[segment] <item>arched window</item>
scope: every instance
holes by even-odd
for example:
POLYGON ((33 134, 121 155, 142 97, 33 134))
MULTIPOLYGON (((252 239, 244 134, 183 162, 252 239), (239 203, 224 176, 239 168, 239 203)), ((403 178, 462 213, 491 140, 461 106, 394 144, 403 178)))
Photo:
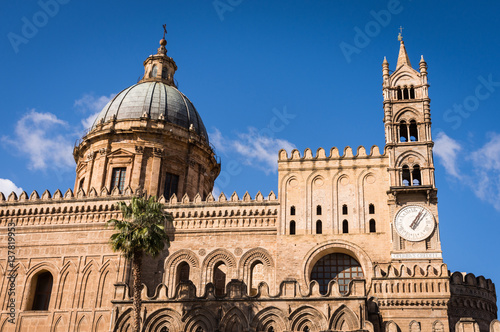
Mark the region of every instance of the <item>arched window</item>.
POLYGON ((400 127, 399 125, 400 133, 400 142, 407 142, 408 140, 408 128, 406 123, 404 120, 400 122, 400 127))
POLYGON ((200 326, 198 326, 195 332, 205 332, 203 328, 200 326))
POLYGON ((318 215, 322 215, 322 209, 321 205, 317 205, 316 210, 316 214, 318 215))
POLYGON ((375 208, 373 204, 369 204, 369 214, 375 214, 375 208))
POLYGON ((251 265, 250 270, 250 279, 249 283, 250 289, 250 295, 252 296, 257 295, 258 287, 259 283, 263 281, 264 281, 264 266, 262 262, 260 261, 256 261, 251 265))
POLYGON ((400 87, 398 87, 397 90, 397 98, 398 100, 402 100, 402 91, 400 87))
POLYGON ((370 219, 369 223, 369 227, 370 233, 375 233, 376 231, 376 223, 374 219, 370 219))
POLYGON ((291 221, 290 222, 290 235, 295 235, 296 233, 296 224, 294 220, 293 220, 291 221))
POLYGON ((189 281, 190 267, 188 263, 187 262, 183 262, 179 264, 177 268, 177 280, 176 284, 180 284, 178 283, 189 281))
POLYGON ((404 87, 403 92, 403 99, 405 99, 405 100, 409 99, 409 92, 407 87, 404 87))
POLYGON ((310 330, 309 326, 305 326, 303 329, 303 332, 310 332, 310 330))
POLYGON ((223 296, 225 293, 226 280, 227 268, 225 264, 221 262, 217 264, 216 264, 214 268, 213 277, 213 282, 215 289, 215 295, 218 296, 223 296))
POLYGON ((167 68, 163 68, 162 71, 162 79, 167 79, 168 75, 168 71, 167 68))
POLYGON ((153 78, 157 77, 157 75, 158 69, 156 65, 154 65, 151 72, 151 77, 153 77, 153 78))
POLYGON ((345 234, 349 233, 349 227, 348 222, 347 220, 343 220, 342 225, 342 232, 345 234))
POLYGON ((275 327, 271 326, 267 329, 267 332, 275 332, 274 328, 275 327))
POLYGON ((32 310, 48 310, 50 301, 52 288, 53 284, 53 278, 51 272, 42 272, 36 277, 36 281, 35 291, 33 299, 32 310))
POLYGON ((316 223, 316 234, 322 234, 322 222, 321 220, 317 220, 316 223))
POLYGON ((342 207, 342 213, 343 215, 347 215, 348 213, 348 208, 346 204, 345 203, 342 207))
POLYGON ((415 99, 415 90, 413 86, 411 87, 410 88, 410 92, 409 90, 410 94, 410 99, 415 99))
POLYGON ((421 185, 421 174, 419 165, 414 165, 413 168, 412 174, 413 180, 412 184, 413 186, 417 186, 421 185))
POLYGON ((418 132, 417 125, 415 120, 411 120, 410 123, 409 129, 410 133, 410 141, 418 141, 418 132))
POLYGON ((296 214, 296 210, 295 206, 291 206, 290 209, 290 215, 295 215, 296 214))
POLYGON ((402 168, 402 185, 405 186, 410 186, 411 180, 409 167, 406 165, 405 164, 402 168))
POLYGON ((332 253, 321 258, 314 266, 311 273, 311 280, 316 280, 319 284, 321 293, 324 294, 328 291, 328 285, 331 280, 335 280, 339 285, 340 292, 344 294, 348 293, 348 285, 353 278, 364 277, 361 267, 358 261, 352 257, 348 255, 340 253, 332 253))
POLYGON ((163 328, 159 331, 162 332, 169 332, 168 328, 166 327, 161 327, 163 328))

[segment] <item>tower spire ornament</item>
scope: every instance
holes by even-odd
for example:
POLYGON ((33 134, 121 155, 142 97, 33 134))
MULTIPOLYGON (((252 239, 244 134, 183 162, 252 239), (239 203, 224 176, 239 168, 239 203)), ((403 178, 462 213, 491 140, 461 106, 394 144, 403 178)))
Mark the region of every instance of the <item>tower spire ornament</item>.
POLYGON ((402 30, 404 29, 401 25, 399 29, 400 30, 398 36, 398 41, 402 42, 403 41, 402 30))

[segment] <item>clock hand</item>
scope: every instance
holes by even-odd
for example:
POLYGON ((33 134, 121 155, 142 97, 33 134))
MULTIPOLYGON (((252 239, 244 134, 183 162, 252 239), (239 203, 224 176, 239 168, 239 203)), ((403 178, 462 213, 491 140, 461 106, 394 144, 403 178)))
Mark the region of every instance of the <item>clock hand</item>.
POLYGON ((413 229, 414 231, 416 227, 417 227, 419 223, 416 222, 421 218, 419 217, 421 217, 424 210, 422 207, 422 210, 418 213, 416 217, 410 225, 409 227, 413 229))
POLYGON ((422 208, 422 212, 421 210, 419 214, 415 219, 410 227, 414 230, 416 229, 424 217, 423 211, 424 213, 424 208, 422 208))

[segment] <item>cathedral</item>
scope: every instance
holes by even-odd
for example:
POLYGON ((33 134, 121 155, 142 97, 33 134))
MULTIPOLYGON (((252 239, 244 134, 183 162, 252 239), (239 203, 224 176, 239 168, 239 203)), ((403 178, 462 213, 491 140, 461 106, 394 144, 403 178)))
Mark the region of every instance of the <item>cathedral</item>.
POLYGON ((144 257, 141 319, 143 332, 298 332, 356 331, 377 332, 500 332, 497 312, 495 287, 490 279, 465 272, 450 272, 442 257, 434 161, 427 65, 423 57, 413 68, 401 37, 397 62, 392 71, 387 60, 382 62, 384 147, 304 150, 278 153, 278 192, 237 195, 212 195, 214 182, 221 170, 221 164, 212 147, 200 114, 188 97, 178 90, 174 78, 178 66, 168 54, 164 37, 157 52, 144 61, 144 75, 139 82, 118 93, 102 110, 89 130, 75 145, 76 176, 73 189, 4 195, 0 193, 1 254, 0 259, 0 332, 127 332, 132 326, 131 263, 110 248, 109 239, 114 230, 105 222, 122 217, 115 203, 128 200, 135 195, 156 196, 174 218, 166 227, 172 245, 155 258, 144 257))

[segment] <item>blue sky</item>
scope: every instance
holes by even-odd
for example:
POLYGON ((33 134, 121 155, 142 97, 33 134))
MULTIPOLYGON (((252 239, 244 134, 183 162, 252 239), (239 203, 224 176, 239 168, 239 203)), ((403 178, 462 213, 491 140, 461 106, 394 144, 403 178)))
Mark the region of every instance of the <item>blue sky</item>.
POLYGON ((500 129, 498 125, 500 98, 500 36, 499 3, 491 1, 268 1, 252 0, 188 1, 95 1, 59 0, 56 7, 51 0, 34 1, 4 1, 0 13, 0 64, 2 74, 0 108, 3 119, 0 123, 0 190, 7 195, 12 190, 39 191, 73 188, 74 182, 73 146, 95 114, 111 96, 136 82, 143 73, 142 61, 156 49, 162 34, 162 24, 167 23, 168 54, 174 58, 179 68, 176 75, 179 87, 197 107, 222 160, 223 172, 215 187, 229 195, 235 190, 241 197, 247 190, 253 197, 260 189, 264 195, 277 190, 276 161, 278 148, 322 148, 384 145, 381 63, 385 55, 394 70, 399 47, 397 35, 401 25, 411 62, 415 67, 423 53, 428 66, 435 152, 441 234, 444 258, 450 270, 468 271, 500 282, 498 235, 500 230, 500 129))

